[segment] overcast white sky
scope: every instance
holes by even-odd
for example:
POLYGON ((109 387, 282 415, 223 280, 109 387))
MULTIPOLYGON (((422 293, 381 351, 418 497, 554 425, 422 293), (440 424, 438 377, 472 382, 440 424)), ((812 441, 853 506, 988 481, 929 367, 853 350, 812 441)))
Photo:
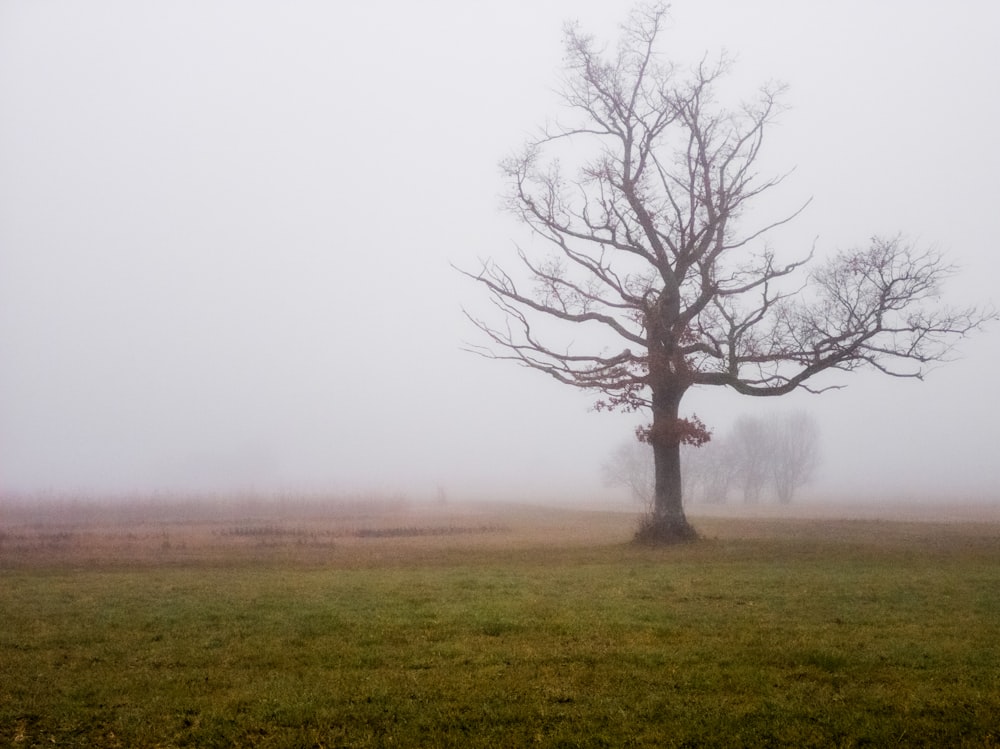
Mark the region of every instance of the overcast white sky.
MULTIPOLYGON (((636 417, 590 413, 591 398, 522 369, 476 358, 459 350, 475 333, 460 314, 485 302, 448 264, 473 266, 481 256, 508 259, 525 230, 500 210, 499 161, 558 110, 556 96, 565 19, 612 39, 631 4, 604 0, 368 2, 224 0, 0 0, 0 492, 115 492, 370 488, 430 496, 440 483, 453 495, 493 492, 510 498, 601 493, 599 464, 636 424, 636 417)), ((793 208, 812 195, 811 208, 774 241, 827 252, 896 231, 943 249, 964 269, 949 290, 954 301, 996 301, 1000 109, 1000 6, 988 2, 676 0, 663 50, 681 62, 726 48, 739 59, 732 87, 748 94, 769 78, 788 82, 788 110, 772 133, 765 163, 776 171, 797 168, 776 197, 793 208)), ((968 496, 1000 497, 1000 413, 993 380, 1000 369, 1000 329, 995 327, 962 346, 962 358, 921 383, 854 374, 842 392, 761 402, 713 391, 693 392, 686 405, 722 433, 738 414, 804 407, 821 421, 825 459, 817 490, 840 493, 939 493, 955 486, 968 496)))

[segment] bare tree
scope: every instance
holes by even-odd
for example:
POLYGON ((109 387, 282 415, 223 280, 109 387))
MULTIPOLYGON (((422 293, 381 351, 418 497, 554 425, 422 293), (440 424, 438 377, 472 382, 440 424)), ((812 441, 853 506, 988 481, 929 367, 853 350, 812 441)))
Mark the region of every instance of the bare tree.
POLYGON ((775 456, 774 443, 765 424, 761 419, 749 416, 741 416, 734 424, 732 432, 727 442, 734 472, 743 492, 744 502, 750 504, 757 503, 765 486, 772 475, 771 467, 775 456))
POLYGON ((768 443, 771 449, 770 468, 771 478, 778 501, 783 504, 790 503, 798 489, 810 480, 819 462, 819 429, 814 419, 805 411, 797 411, 774 416, 768 423, 768 443))
POLYGON ((629 440, 620 444, 602 466, 604 482, 606 486, 628 488, 634 500, 647 507, 652 507, 655 485, 655 477, 652 451, 649 446, 633 440, 629 440))
POLYGON ((766 488, 771 487, 779 502, 786 504, 791 501, 796 491, 811 478, 819 459, 819 430, 815 421, 807 412, 798 411, 789 413, 779 413, 766 418, 743 416, 737 419, 730 434, 724 440, 734 480, 742 487, 745 503, 757 503, 766 488))
POLYGON ((565 31, 566 74, 561 92, 567 115, 501 164, 510 184, 509 207, 550 250, 518 248, 522 269, 513 275, 490 260, 469 275, 483 285, 501 315, 499 323, 469 315, 491 342, 471 348, 492 358, 513 360, 572 386, 600 392, 597 407, 649 411, 652 422, 639 435, 652 445, 655 469, 655 509, 639 537, 664 543, 696 537, 683 512, 680 445, 705 443, 710 435, 697 417, 682 418, 679 405, 690 387, 719 385, 750 396, 779 396, 800 388, 819 390, 832 386, 811 384, 820 373, 869 366, 895 377, 922 377, 926 365, 946 358, 955 342, 994 315, 973 307, 953 308, 939 304, 939 287, 952 270, 937 252, 917 248, 900 237, 875 238, 862 248, 844 251, 808 270, 812 247, 784 261, 763 240, 769 231, 799 215, 805 204, 777 220, 754 224, 750 212, 752 202, 784 179, 759 175, 756 164, 767 132, 780 108, 781 86, 764 86, 752 101, 728 108, 717 102, 717 90, 729 64, 704 60, 690 71, 662 60, 657 49, 667 13, 665 4, 636 9, 625 25, 617 50, 607 56, 593 39, 571 24, 565 31), (571 339, 559 326, 574 329, 571 339))
POLYGON ((731 486, 737 478, 730 440, 714 437, 710 442, 702 446, 681 445, 682 484, 683 495, 687 499, 699 499, 707 503, 720 504, 726 503, 731 486))
MULTIPOLYGON (((713 440, 702 448, 686 445, 681 447, 682 475, 682 489, 686 498, 701 496, 708 502, 719 503, 724 502, 730 485, 736 477, 728 452, 728 441, 713 440)), ((636 502, 652 510, 655 491, 655 469, 652 450, 649 443, 630 439, 619 444, 602 465, 603 482, 605 486, 627 488, 636 502)))
MULTIPOLYGON (((706 446, 710 448, 701 455, 699 447, 698 461, 703 467, 705 478, 702 483, 702 497, 705 502, 717 504, 725 504, 728 500, 729 491, 736 478, 730 445, 727 440, 721 442, 714 440, 706 446)), ((689 458, 697 448, 687 447, 683 451, 689 458)))
MULTIPOLYGON (((811 479, 819 462, 819 428, 814 418, 804 410, 775 414, 766 418, 743 415, 738 418, 729 432, 702 447, 681 446, 681 458, 683 471, 682 484, 685 498, 698 498, 709 503, 724 503, 731 487, 735 484, 741 489, 745 502, 751 504, 760 501, 767 488, 773 490, 773 497, 783 504, 791 503, 797 490, 811 479)), ((652 507, 655 483, 653 456, 649 446, 632 439, 619 445, 602 466, 606 486, 629 487, 634 499, 652 507)))

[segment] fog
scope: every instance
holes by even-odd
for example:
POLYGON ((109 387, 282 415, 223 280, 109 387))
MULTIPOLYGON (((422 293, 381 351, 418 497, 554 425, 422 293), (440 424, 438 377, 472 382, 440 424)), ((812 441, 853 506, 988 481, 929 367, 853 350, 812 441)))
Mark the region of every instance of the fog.
MULTIPOLYGON (((635 415, 593 413, 593 398, 530 371, 466 354, 462 342, 482 342, 460 311, 483 309, 487 300, 450 265, 472 268, 485 256, 513 264, 515 242, 526 242, 525 229, 501 209, 499 161, 557 114, 563 21, 570 19, 611 40, 630 4, 563 0, 480 4, 454 1, 350 3, 179 0, 174 2, 11 0, 0 7, 0 492, 23 494, 278 491, 365 491, 433 495, 588 498, 602 496, 600 464, 641 420, 635 415)), ((801 3, 676 0, 665 52, 684 63, 727 48, 737 60, 730 88, 747 97, 768 79, 789 83, 788 106, 765 149, 764 169, 794 172, 761 210, 793 209, 812 196, 808 211, 772 238, 777 247, 816 247, 821 255, 896 231, 943 251, 962 269, 946 292, 955 303, 996 300, 996 206, 1000 204, 998 7, 978 2, 801 3)), ((685 405, 721 434, 740 414, 804 408, 820 422, 824 463, 810 490, 814 496, 1000 498, 1000 410, 992 390, 1000 362, 1000 329, 995 326, 961 344, 958 358, 919 382, 865 373, 827 378, 845 390, 761 401, 714 390, 692 391, 685 405)))

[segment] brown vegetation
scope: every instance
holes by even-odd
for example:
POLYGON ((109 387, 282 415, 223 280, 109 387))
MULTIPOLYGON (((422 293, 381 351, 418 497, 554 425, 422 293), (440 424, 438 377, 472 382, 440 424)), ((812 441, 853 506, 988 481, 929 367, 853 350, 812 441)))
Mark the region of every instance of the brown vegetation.
MULTIPOLYGON (((197 564, 283 563, 307 566, 353 566, 456 557, 475 549, 508 550, 516 554, 543 547, 626 544, 634 532, 641 511, 584 510, 495 502, 448 505, 420 505, 400 499, 371 497, 362 499, 298 500, 274 498, 108 501, 0 501, 0 568, 53 567, 122 567, 197 564)), ((916 537, 953 539, 957 534, 971 539, 1000 537, 1000 504, 906 504, 867 501, 853 504, 803 503, 790 508, 765 505, 729 507, 697 506, 698 525, 705 540, 774 539, 821 540, 835 538, 867 543, 911 542, 916 537)))

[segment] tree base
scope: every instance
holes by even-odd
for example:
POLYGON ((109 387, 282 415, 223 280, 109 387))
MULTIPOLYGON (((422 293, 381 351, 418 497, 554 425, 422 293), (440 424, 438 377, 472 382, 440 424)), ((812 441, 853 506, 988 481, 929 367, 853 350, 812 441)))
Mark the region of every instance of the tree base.
POLYGON ((653 515, 646 515, 642 519, 635 535, 634 540, 638 543, 648 545, 670 545, 694 541, 699 538, 694 528, 682 517, 660 517, 653 515))

